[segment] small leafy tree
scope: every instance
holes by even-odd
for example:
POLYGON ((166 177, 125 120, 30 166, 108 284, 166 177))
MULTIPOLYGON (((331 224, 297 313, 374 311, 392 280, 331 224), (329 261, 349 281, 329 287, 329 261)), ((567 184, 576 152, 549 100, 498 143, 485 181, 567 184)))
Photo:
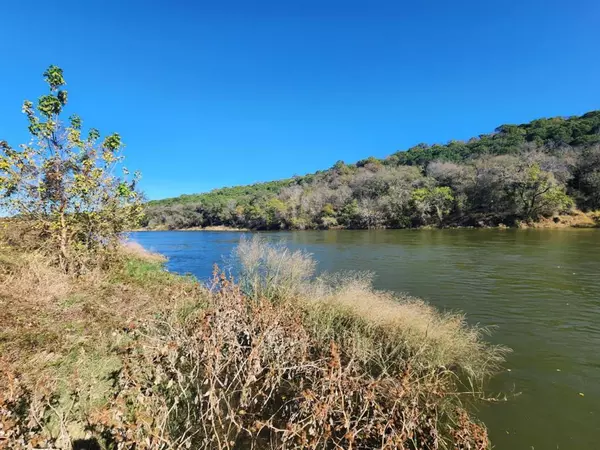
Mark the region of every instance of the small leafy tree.
POLYGON ((515 202, 521 217, 527 220, 535 220, 540 217, 567 210, 574 205, 571 198, 567 196, 564 189, 556 180, 553 174, 545 171, 540 168, 539 164, 535 163, 523 168, 520 174, 520 179, 514 183, 514 190, 515 202))
POLYGON ((442 224, 443 220, 448 216, 451 211, 454 200, 454 196, 450 187, 435 187, 431 188, 426 187, 416 189, 412 192, 411 197, 412 203, 417 215, 422 222, 426 224, 434 220, 439 224, 442 224))
POLYGON ((340 213, 340 220, 342 224, 348 228, 355 228, 359 227, 360 223, 360 218, 358 201, 356 199, 352 199, 345 204, 342 209, 340 213))
POLYGON ((62 69, 51 65, 43 74, 50 92, 40 97, 36 106, 28 100, 23 103, 23 111, 27 116, 31 141, 16 150, 3 141, 0 147, 0 200, 5 211, 22 220, 28 227, 36 232, 38 246, 50 252, 65 271, 76 272, 105 260, 106 256, 115 249, 122 232, 137 225, 142 213, 142 197, 136 186, 140 176, 137 172, 131 176, 123 164, 121 137, 116 133, 106 136, 102 141, 98 129, 90 128, 84 136, 81 118, 76 115, 70 116, 66 124, 61 117, 68 98, 62 69), (116 175, 119 169, 123 175, 116 175))

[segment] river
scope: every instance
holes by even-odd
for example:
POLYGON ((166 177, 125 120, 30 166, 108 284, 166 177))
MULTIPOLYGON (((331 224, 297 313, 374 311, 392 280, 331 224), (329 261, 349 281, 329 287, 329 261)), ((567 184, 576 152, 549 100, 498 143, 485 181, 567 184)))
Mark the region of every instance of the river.
MULTIPOLYGON (((503 344, 513 349, 502 372, 489 384, 490 392, 506 394, 506 400, 481 407, 478 415, 487 425, 495 448, 502 450, 525 449, 600 449, 600 230, 465 230, 314 231, 262 233, 268 240, 283 241, 292 249, 303 248, 314 254, 320 270, 368 270, 376 273, 375 286, 382 289, 408 293, 422 298, 441 309, 466 312, 469 322, 496 327, 490 341, 503 344)), ((132 232, 132 238, 144 246, 168 256, 168 270, 193 274, 204 280, 210 275, 213 265, 229 255, 241 236, 238 232, 199 232, 132 232)))

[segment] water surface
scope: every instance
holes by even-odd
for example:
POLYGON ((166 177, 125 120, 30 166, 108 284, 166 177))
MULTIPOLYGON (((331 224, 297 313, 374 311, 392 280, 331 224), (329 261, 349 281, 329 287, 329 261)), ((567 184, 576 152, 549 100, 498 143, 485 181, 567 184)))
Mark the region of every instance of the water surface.
MULTIPOLYGON (((524 449, 600 449, 600 230, 377 230, 373 231, 316 231, 263 233, 267 239, 284 242, 291 248, 303 248, 314 254, 319 263, 319 270, 370 270, 376 272, 375 287, 420 296, 441 309, 465 311, 470 322, 497 327, 490 341, 505 344, 513 349, 504 371, 491 384, 492 391, 509 393, 509 400, 483 407, 479 414, 489 428, 494 447, 501 450, 524 449)), ((133 238, 146 247, 169 256, 168 269, 182 273, 192 273, 201 279, 211 275, 213 265, 229 255, 241 236, 238 232, 150 232, 134 233, 133 238)))

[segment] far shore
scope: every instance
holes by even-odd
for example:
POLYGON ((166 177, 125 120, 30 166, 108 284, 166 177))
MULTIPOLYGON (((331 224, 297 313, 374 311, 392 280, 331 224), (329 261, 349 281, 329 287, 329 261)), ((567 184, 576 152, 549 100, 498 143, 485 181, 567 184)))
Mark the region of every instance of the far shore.
POLYGON ((225 231, 229 232, 233 231, 242 232, 256 231, 251 229, 245 228, 237 228, 225 226, 219 225, 221 226, 196 227, 182 228, 142 228, 131 230, 133 232, 139 232, 162 231, 225 231))
MULTIPOLYGON (((444 226, 440 227, 430 226, 410 228, 403 229, 543 229, 585 229, 600 228, 600 212, 583 212, 579 210, 574 210, 568 214, 556 215, 552 217, 543 218, 534 223, 520 222, 515 225, 509 226, 502 224, 491 226, 482 224, 479 226, 444 226)), ((239 232, 264 231, 283 231, 334 230, 342 230, 346 229, 357 230, 353 228, 337 227, 333 227, 320 229, 316 228, 298 229, 264 230, 231 227, 223 225, 216 226, 181 228, 170 228, 164 227, 135 229, 130 231, 216 231, 239 232)), ((380 228, 375 227, 363 229, 395 229, 393 228, 380 228)))
POLYGON ((187 228, 174 228, 170 229, 166 228, 144 228, 132 230, 130 232, 147 232, 170 231, 186 232, 187 231, 205 231, 228 232, 247 232, 268 231, 272 232, 283 231, 328 231, 337 230, 358 231, 381 230, 451 230, 468 229, 479 230, 494 229, 498 230, 535 229, 569 230, 596 229, 600 228, 600 223, 579 223, 569 224, 562 222, 556 222, 545 221, 531 224, 521 224, 513 226, 507 226, 502 224, 495 226, 458 226, 436 227, 428 226, 424 227, 404 228, 347 228, 341 227, 318 229, 313 228, 307 229, 284 229, 276 230, 272 229, 268 230, 260 229, 238 228, 223 226, 195 227, 187 228))

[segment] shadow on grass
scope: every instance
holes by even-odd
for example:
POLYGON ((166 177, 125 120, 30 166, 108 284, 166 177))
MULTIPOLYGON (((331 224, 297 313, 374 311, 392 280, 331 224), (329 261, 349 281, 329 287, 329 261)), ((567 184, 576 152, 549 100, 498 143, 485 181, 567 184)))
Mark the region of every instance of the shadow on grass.
POLYGON ((76 440, 72 442, 72 446, 73 450, 102 450, 102 448, 96 439, 92 438, 93 439, 82 439, 76 440))

